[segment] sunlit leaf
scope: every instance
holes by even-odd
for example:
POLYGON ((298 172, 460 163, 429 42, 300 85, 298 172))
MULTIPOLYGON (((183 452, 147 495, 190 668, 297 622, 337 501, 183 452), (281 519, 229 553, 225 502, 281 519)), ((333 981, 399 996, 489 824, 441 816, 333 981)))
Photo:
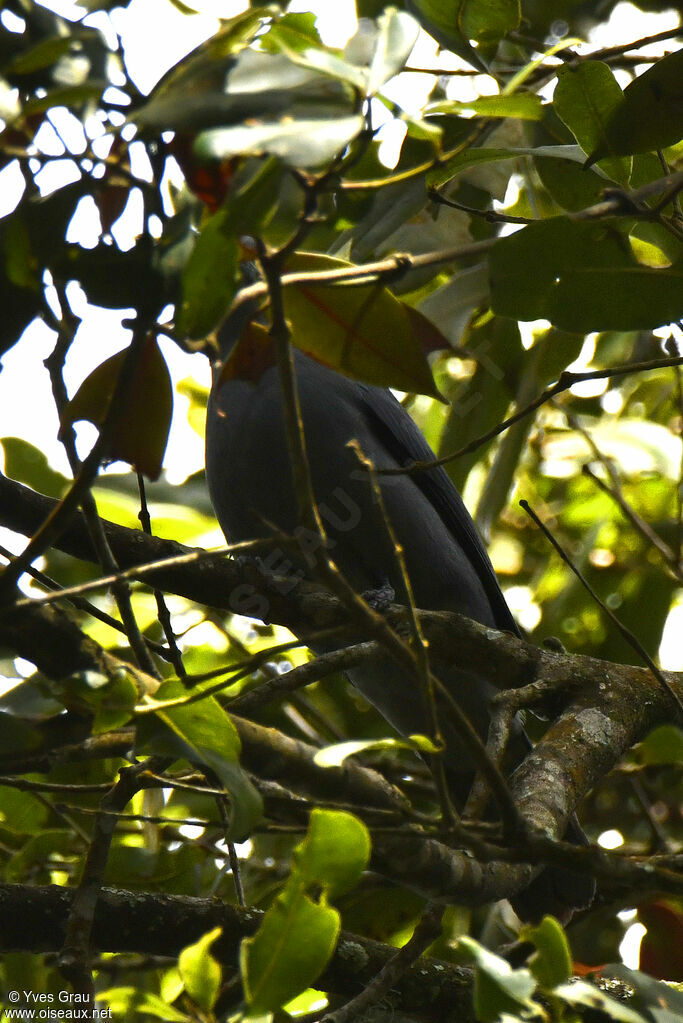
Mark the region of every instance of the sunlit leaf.
POLYGON ((257 934, 242 941, 240 959, 241 969, 247 1002, 252 1013, 273 1011, 313 984, 326 965, 333 951, 340 928, 340 917, 336 910, 327 905, 327 897, 345 891, 357 883, 367 863, 370 850, 369 834, 364 824, 352 815, 344 812, 313 809, 307 835, 294 851, 291 875, 284 889, 267 912, 257 934), (306 892, 310 889, 322 889, 321 901, 315 902, 306 892))
POLYGON ((526 1014, 534 1008, 530 999, 536 988, 536 980, 529 970, 521 968, 513 970, 507 961, 491 952, 478 942, 467 936, 462 936, 457 943, 457 952, 459 960, 475 966, 474 1001, 477 1018, 482 1023, 495 1023, 503 1013, 520 1014, 520 1010, 526 1014))
POLYGON ((62 497, 69 485, 69 481, 63 475, 52 468, 44 452, 40 450, 23 438, 17 437, 5 437, 0 439, 4 454, 6 476, 23 483, 43 494, 56 497, 62 497))
POLYGON ((572 956, 567 939, 561 926, 554 917, 545 916, 537 926, 525 925, 520 932, 520 940, 531 942, 537 950, 529 960, 529 966, 538 983, 544 988, 549 989, 568 980, 572 973, 572 956))
POLYGON ((340 927, 339 913, 334 908, 312 901, 298 884, 289 884, 268 910, 256 935, 241 942, 240 963, 247 1002, 252 1014, 274 1011, 313 983, 325 967, 335 946, 340 927))
POLYGON ((367 827, 354 815, 346 812, 314 809, 311 813, 308 832, 304 840, 295 850, 292 861, 292 868, 307 886, 320 884, 331 898, 357 885, 368 861, 370 852, 370 837, 367 827))
MULTIPOLYGON (((146 751, 185 758, 191 762, 206 765, 219 779, 231 797, 230 818, 230 834, 233 841, 241 841, 248 837, 262 813, 262 803, 259 795, 239 765, 240 740, 232 721, 214 697, 208 697, 200 701, 160 708, 152 714, 145 714, 138 721, 138 741, 146 751)), ((169 681, 163 684, 154 696, 158 702, 181 698, 188 693, 180 682, 169 681)))
POLYGON ((512 95, 499 95, 478 97, 470 101, 445 100, 428 106, 426 112, 431 115, 438 114, 458 114, 471 111, 481 116, 497 118, 505 118, 510 117, 536 121, 543 117, 543 107, 541 98, 533 93, 519 93, 512 95))
POLYGON ((222 973, 220 965, 210 953, 211 946, 220 936, 223 930, 219 927, 215 927, 196 942, 182 950, 178 959, 178 968, 186 990, 194 1002, 207 1013, 214 1005, 219 992, 222 973))
POLYGON ((424 736, 412 736, 404 739, 393 738, 358 740, 347 741, 324 747, 315 754, 314 761, 318 766, 327 767, 338 767, 350 756, 370 750, 395 750, 406 749, 429 753, 438 753, 439 750, 431 740, 424 736))
MULTIPOLYGON (((291 327, 294 344, 323 363, 347 375, 371 383, 438 396, 428 363, 413 330, 411 319, 404 306, 382 284, 334 285, 304 283, 287 287, 284 294, 285 312, 291 327)), ((349 263, 326 256, 299 253, 288 262, 287 270, 312 272, 351 267, 349 263)))
POLYGON ((342 117, 299 118, 293 119, 288 115, 275 122, 248 124, 203 132, 197 142, 197 151, 209 157, 223 159, 238 155, 257 155, 271 154, 279 157, 292 166, 314 169, 330 161, 342 151, 364 128, 364 120, 361 114, 342 117))
POLYGON ((391 78, 403 68, 417 39, 420 25, 408 14, 389 6, 378 19, 378 32, 368 71, 366 89, 367 95, 373 95, 391 78))
POLYGON ((97 994, 97 1001, 107 1006, 114 1013, 114 1018, 133 1019, 137 1016, 150 1016, 161 1020, 165 1023, 189 1023, 190 1017, 151 992, 147 992, 137 987, 131 986, 121 986, 102 991, 97 994))
POLYGON ((609 1019, 619 1023, 646 1023, 645 1017, 639 1013, 611 997, 596 987, 582 980, 575 979, 570 983, 563 984, 554 988, 553 995, 563 1001, 568 1005, 575 1008, 591 1009, 602 1013, 609 1019))

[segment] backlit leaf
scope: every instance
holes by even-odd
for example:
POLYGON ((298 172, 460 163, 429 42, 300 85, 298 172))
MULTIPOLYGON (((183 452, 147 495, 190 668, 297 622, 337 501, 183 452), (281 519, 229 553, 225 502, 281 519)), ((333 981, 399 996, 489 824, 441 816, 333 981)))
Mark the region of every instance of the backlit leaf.
MULTIPOLYGON (((168 369, 155 337, 149 336, 125 398, 125 408, 117 415, 106 456, 112 460, 121 460, 130 463, 136 470, 152 479, 157 479, 160 474, 169 433, 173 404, 172 386, 168 369)), ((87 377, 69 403, 62 419, 62 428, 79 420, 87 420, 100 427, 107 418, 119 375, 127 355, 126 348, 101 364, 87 377)))
MULTIPOLYGON (((293 344, 342 374, 371 383, 439 397, 428 363, 412 327, 411 317, 402 303, 382 284, 374 283, 355 285, 299 284, 287 287, 284 292, 285 312, 291 327, 293 344)), ((312 272, 348 267, 352 264, 326 256, 300 253, 287 263, 287 270, 312 272)))

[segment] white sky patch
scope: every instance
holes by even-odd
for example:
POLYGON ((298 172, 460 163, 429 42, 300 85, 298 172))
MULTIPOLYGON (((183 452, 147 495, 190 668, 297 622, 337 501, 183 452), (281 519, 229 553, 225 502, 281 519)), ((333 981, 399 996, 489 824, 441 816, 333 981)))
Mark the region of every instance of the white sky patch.
POLYGON ((661 667, 665 670, 676 671, 683 671, 683 645, 680 640, 683 633, 683 592, 682 590, 670 612, 665 625, 659 651, 659 659, 661 667))
POLYGON ((624 844, 622 833, 615 829, 611 829, 602 833, 597 840, 598 845, 605 849, 612 850, 618 848, 624 844))
POLYGON ((619 953, 625 966, 630 969, 637 970, 640 964, 640 946, 643 938, 648 931, 642 923, 636 922, 631 925, 627 930, 623 939, 619 946, 619 953))

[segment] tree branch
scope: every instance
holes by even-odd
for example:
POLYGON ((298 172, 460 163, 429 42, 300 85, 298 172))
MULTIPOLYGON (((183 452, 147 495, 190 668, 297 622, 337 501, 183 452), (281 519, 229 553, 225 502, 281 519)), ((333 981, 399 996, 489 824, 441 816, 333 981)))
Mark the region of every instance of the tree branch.
MULTIPOLYGON (((181 950, 217 926, 222 927, 222 936, 211 947, 212 956, 235 969, 241 939, 256 932, 263 916, 261 911, 228 906, 216 900, 121 891, 103 888, 95 915, 92 937, 93 952, 135 952, 176 957, 181 950)), ((0 884, 0 950, 5 951, 56 952, 64 940, 65 926, 73 896, 72 890, 56 886, 33 887, 16 884, 0 884)), ((404 1011, 420 1013, 420 1018, 444 1019, 453 1015, 464 1023, 474 1023, 471 988, 472 972, 441 961, 422 958, 417 964, 394 980, 392 992, 404 1011)), ((322 989, 348 997, 361 992, 396 954, 396 948, 343 931, 331 961, 316 983, 322 989)))

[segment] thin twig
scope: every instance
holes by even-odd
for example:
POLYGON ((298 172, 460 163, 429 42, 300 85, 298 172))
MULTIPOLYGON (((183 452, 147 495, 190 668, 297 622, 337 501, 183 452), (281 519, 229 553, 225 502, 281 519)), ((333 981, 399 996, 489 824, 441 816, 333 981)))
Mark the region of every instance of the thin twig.
MULTIPOLYGON (((175 669, 177 676, 182 680, 186 679, 187 674, 183 661, 181 651, 177 643, 177 638, 174 631, 170 614, 164 595, 161 590, 154 588, 153 592, 157 608, 159 621, 162 627, 168 646, 168 658, 175 669)), ((151 518, 148 507, 144 480, 141 474, 137 472, 137 478, 140 501, 140 510, 138 516, 143 530, 147 535, 152 536, 151 518)))
POLYGON ((397 469, 377 468, 378 474, 390 476, 426 470, 447 464, 478 449, 561 393, 584 381, 624 376, 632 373, 649 371, 683 364, 683 356, 670 357, 631 363, 605 369, 578 372, 564 371, 555 383, 546 388, 540 395, 487 432, 481 435, 453 453, 427 461, 415 461, 397 469))

